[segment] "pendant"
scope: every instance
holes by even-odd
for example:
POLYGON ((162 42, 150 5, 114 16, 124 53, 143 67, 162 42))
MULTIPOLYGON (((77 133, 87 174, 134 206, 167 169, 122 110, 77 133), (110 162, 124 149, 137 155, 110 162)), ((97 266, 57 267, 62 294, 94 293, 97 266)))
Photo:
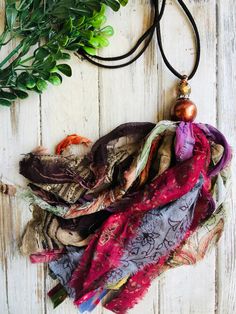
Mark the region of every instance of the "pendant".
POLYGON ((187 77, 186 75, 185 78, 180 81, 177 88, 178 97, 175 104, 173 108, 172 116, 173 120, 180 121, 189 122, 193 122, 195 119, 197 115, 197 108, 196 106, 189 98, 191 92, 191 88, 188 82, 187 77))

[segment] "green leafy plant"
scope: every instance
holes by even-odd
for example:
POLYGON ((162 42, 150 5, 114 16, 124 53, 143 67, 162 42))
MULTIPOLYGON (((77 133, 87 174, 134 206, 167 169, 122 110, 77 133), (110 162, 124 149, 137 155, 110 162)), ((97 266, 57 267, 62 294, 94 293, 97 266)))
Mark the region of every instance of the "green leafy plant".
POLYGON ((69 51, 77 51, 81 49, 92 55, 96 54, 97 49, 108 46, 109 43, 108 38, 113 35, 113 28, 110 26, 104 26, 106 19, 105 11, 107 6, 115 11, 119 10, 120 5, 125 6, 129 0, 19 0, 6 0, 6 20, 4 32, 0 36, 0 49, 17 37, 20 43, 0 62, 0 105, 9 106, 18 98, 23 99, 27 97, 30 90, 41 94, 46 89, 49 83, 56 85, 60 85, 62 81, 62 75, 71 76, 72 72, 70 66, 64 62, 70 58, 69 51))

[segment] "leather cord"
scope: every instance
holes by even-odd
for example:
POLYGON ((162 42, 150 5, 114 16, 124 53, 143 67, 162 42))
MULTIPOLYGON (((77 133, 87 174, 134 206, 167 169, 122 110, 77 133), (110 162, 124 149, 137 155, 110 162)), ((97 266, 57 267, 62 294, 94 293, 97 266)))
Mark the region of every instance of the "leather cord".
MULTIPOLYGON (((112 69, 121 68, 127 66, 131 64, 141 57, 148 47, 152 39, 155 32, 156 31, 158 45, 160 50, 161 55, 166 66, 174 75, 180 79, 186 78, 186 75, 182 75, 171 65, 166 56, 164 50, 162 43, 162 39, 160 23, 162 17, 163 17, 166 5, 166 0, 163 0, 160 11, 159 10, 159 0, 151 0, 152 4, 154 8, 154 19, 152 24, 139 39, 133 48, 128 52, 122 55, 114 57, 91 56, 81 49, 78 52, 78 54, 82 55, 86 60, 95 65, 104 68, 112 69), (101 63, 105 61, 108 62, 112 62, 122 60, 127 58, 133 55, 142 43, 143 45, 142 49, 130 60, 121 64, 113 65, 101 63)), ((194 66, 191 72, 187 77, 189 81, 195 74, 198 68, 200 60, 200 49, 201 51, 200 42, 200 38, 198 29, 194 19, 191 13, 183 1, 184 0, 177 0, 179 4, 185 13, 191 24, 195 35, 196 43, 196 56, 194 66)))

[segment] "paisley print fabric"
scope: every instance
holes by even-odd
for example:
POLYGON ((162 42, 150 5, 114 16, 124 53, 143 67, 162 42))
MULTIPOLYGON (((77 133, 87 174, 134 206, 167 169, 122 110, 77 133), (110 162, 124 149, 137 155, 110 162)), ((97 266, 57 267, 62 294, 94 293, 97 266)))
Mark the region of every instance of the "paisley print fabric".
POLYGON ((143 216, 141 224, 134 238, 128 242, 128 243, 125 247, 124 253, 120 261, 120 266, 109 273, 107 282, 110 284, 117 282, 127 275, 133 274, 147 265, 155 263, 163 256, 167 255, 183 240, 186 233, 190 227, 193 218, 195 205, 198 195, 203 183, 203 179, 201 177, 199 181, 191 191, 173 202, 161 208, 153 209, 149 211, 143 216))

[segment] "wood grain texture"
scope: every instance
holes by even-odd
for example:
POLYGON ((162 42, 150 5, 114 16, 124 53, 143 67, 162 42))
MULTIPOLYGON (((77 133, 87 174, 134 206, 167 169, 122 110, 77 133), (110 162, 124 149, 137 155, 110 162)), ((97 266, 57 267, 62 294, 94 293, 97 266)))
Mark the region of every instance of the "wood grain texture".
MULTIPOLYGON (((73 56, 70 62, 73 69, 73 78, 64 78, 62 86, 49 88, 42 96, 32 95, 27 100, 15 103, 11 109, 0 107, 0 175, 18 184, 26 184, 18 173, 18 164, 22 153, 28 152, 41 143, 53 151, 55 144, 68 134, 78 133, 94 140, 121 123, 129 121, 154 121, 169 118, 169 111, 174 98, 173 92, 176 80, 163 64, 154 39, 144 56, 129 67, 117 70, 99 69, 73 56)), ((153 283, 148 294, 130 313, 135 314, 232 314, 236 313, 236 267, 235 196, 233 192, 228 211, 228 222, 219 246, 209 254, 205 260, 193 267, 182 267, 168 272, 153 283)), ((236 20, 236 11, 233 0, 225 1, 185 0, 193 14, 199 27, 202 46, 202 56, 199 70, 191 83, 192 89, 192 97, 199 109, 198 120, 216 125, 224 132, 231 144, 235 148, 236 114, 235 97, 236 43, 235 38, 236 20)), ((69 299, 54 311, 45 293, 55 284, 48 278, 46 268, 29 264, 28 259, 19 255, 18 246, 25 225, 32 215, 25 202, 0 196, 0 314, 7 314, 65 314, 78 313, 69 299)), ((193 62, 194 46, 191 31, 183 14, 174 0, 168 0, 165 17, 162 22, 163 42, 168 57, 173 65, 182 73, 190 72, 193 62)), ((149 25, 151 16, 148 0, 130 0, 128 6, 118 13, 108 12, 108 24, 113 25, 116 31, 109 47, 102 54, 110 56, 126 52, 149 25)), ((0 30, 4 24, 4 1, 0 0, 0 30)), ((236 164, 233 160, 232 191, 236 188, 236 164)), ((16 43, 1 50, 1 60, 16 43)), ((92 313, 99 314, 110 312, 99 307, 92 313)))
MULTIPOLYGON (((235 104, 236 94, 235 84, 236 54, 235 28, 236 26, 236 10, 234 1, 228 1, 226 6, 224 1, 219 1, 217 6, 218 20, 218 67, 217 96, 218 124, 219 128, 226 136, 234 150, 235 156, 236 138, 236 108, 235 104)), ((227 209, 227 221, 225 231, 218 247, 216 275, 217 277, 217 287, 216 314, 227 313, 236 313, 236 262, 236 230, 235 228, 236 214, 235 210, 236 206, 236 197, 235 193, 236 183, 236 161, 234 156, 232 164, 232 187, 227 209)))

